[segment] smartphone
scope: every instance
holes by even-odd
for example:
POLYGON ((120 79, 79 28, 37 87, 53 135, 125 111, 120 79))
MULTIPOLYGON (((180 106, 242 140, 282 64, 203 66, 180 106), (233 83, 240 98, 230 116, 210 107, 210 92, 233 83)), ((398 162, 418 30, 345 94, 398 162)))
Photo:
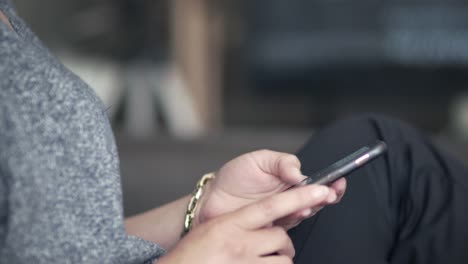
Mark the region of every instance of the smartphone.
POLYGON ((353 171, 359 168, 378 157, 384 154, 387 150, 387 146, 385 142, 381 141, 378 141, 374 144, 369 146, 365 146, 361 148, 344 158, 340 160, 328 167, 310 176, 297 185, 300 186, 310 184, 314 184, 329 185, 335 181, 347 175, 353 171))

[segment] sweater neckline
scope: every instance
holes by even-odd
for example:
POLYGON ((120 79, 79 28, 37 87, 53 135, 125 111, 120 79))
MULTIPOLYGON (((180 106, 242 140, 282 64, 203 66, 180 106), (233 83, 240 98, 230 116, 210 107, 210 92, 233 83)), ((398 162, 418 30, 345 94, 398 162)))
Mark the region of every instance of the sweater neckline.
POLYGON ((0 21, 0 23, 12 33, 13 33, 17 36, 20 37, 19 28, 20 28, 15 19, 14 14, 10 11, 12 11, 10 5, 9 7, 8 2, 4 3, 5 2, 0 2, 0 10, 8 21, 11 26, 11 28, 6 24, 2 21, 0 21))

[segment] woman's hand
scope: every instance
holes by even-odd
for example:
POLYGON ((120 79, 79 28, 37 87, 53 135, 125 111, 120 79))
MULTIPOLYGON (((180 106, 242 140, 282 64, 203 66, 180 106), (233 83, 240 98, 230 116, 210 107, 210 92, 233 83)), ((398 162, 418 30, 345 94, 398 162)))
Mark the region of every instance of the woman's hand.
POLYGON ((292 189, 258 201, 252 201, 246 206, 206 222, 194 229, 183 239, 164 257, 156 263, 161 264, 197 263, 210 264, 232 264, 237 263, 264 264, 291 264, 295 253, 292 242, 283 228, 273 226, 273 222, 295 212, 309 208, 313 208, 325 203, 331 189, 324 186, 311 185, 292 189))
MULTIPOLYGON (((224 165, 216 174, 217 177, 206 187, 205 193, 200 203, 200 208, 194 223, 195 226, 225 213, 230 212, 249 204, 270 196, 277 193, 281 193, 305 178, 302 174, 300 170, 301 165, 299 160, 295 155, 265 150, 261 150, 240 156, 224 165)), ((346 183, 345 179, 341 179, 333 184, 327 197, 322 203, 293 212, 289 215, 277 220, 275 224, 287 229, 294 227, 306 218, 310 217, 316 213, 325 205, 338 202, 344 194, 346 187, 346 183)))

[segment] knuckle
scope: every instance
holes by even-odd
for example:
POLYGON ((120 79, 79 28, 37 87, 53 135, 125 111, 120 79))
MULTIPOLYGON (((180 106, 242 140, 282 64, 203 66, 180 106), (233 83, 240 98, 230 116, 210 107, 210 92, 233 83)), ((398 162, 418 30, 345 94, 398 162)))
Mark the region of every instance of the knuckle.
POLYGON ((292 245, 292 241, 289 236, 285 233, 284 234, 281 238, 284 245, 288 245, 288 246, 292 245))
POLYGON ((259 155, 266 155, 271 153, 272 151, 268 149, 260 149, 254 152, 257 153, 259 155))
POLYGON ((289 238, 288 234, 287 233, 284 228, 277 226, 275 227, 273 227, 273 231, 275 232, 276 236, 277 236, 282 239, 289 238))
POLYGON ((284 228, 278 227, 274 227, 273 233, 274 231, 275 235, 275 238, 286 251, 292 257, 294 257, 295 253, 295 249, 294 248, 293 243, 287 232, 284 228))
POLYGON ((283 162, 291 162, 291 163, 300 165, 301 163, 299 159, 296 155, 292 154, 285 154, 283 157, 283 162))
POLYGON ((275 215, 276 207, 274 201, 271 199, 266 199, 261 202, 257 204, 259 212, 266 218, 270 218, 274 216, 275 215))
POLYGON ((280 177, 284 178, 284 180, 291 180, 296 179, 297 175, 302 174, 301 167, 301 163, 299 159, 296 155, 284 153, 282 154, 276 158, 275 164, 276 168, 275 168, 280 177))
POLYGON ((295 258, 294 257, 296 253, 293 243, 291 239, 288 239, 287 244, 288 242, 288 247, 290 250, 291 258, 295 258))
POLYGON ((227 252, 229 252, 229 255, 236 258, 242 256, 246 255, 247 249, 247 247, 242 243, 236 243, 233 241, 229 241, 231 242, 224 243, 224 247, 227 252))

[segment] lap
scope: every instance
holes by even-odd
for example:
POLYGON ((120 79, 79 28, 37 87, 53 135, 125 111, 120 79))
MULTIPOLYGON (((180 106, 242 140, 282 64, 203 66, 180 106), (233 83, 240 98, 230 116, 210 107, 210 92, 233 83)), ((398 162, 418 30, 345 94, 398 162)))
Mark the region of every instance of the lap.
POLYGON ((340 204, 324 209, 315 217, 308 220, 290 232, 297 250, 296 263, 352 263, 359 262, 386 263, 440 263, 464 256, 468 242, 464 241, 468 234, 463 222, 468 222, 468 216, 463 207, 468 198, 467 170, 456 161, 438 149, 427 139, 413 128, 396 120, 375 116, 364 116, 338 122, 318 133, 299 151, 298 156, 302 160, 304 174, 310 174, 327 166, 362 146, 371 144, 377 139, 386 141, 389 147, 387 155, 374 161, 349 175, 347 193, 340 204))

